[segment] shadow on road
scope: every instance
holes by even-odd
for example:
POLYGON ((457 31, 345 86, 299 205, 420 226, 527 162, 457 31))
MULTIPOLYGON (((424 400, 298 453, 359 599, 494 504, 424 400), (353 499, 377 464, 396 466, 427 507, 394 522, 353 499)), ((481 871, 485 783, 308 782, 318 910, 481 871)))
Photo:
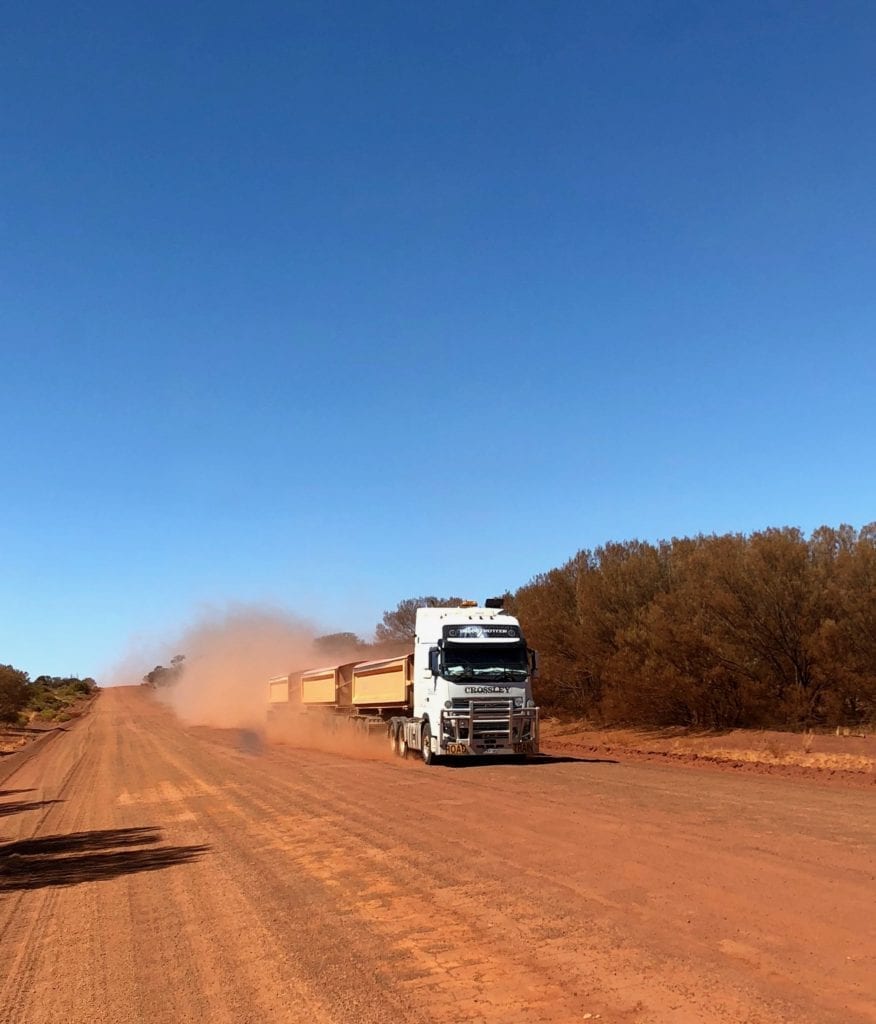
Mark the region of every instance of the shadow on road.
POLYGON ((37 809, 50 805, 62 802, 61 800, 43 800, 41 801, 15 801, 7 803, 0 803, 0 817, 37 809))
POLYGON ((513 756, 497 757, 481 757, 449 758, 441 762, 445 767, 457 769, 480 767, 491 765, 513 766, 529 768, 569 763, 592 764, 620 764, 618 760, 612 759, 577 757, 569 755, 552 755, 544 754, 522 760, 513 756))
POLYGON ((64 886, 116 878, 126 874, 158 870, 195 861, 210 848, 203 845, 175 846, 157 846, 163 833, 155 827, 139 828, 101 830, 40 837, 0 845, 0 892, 42 888, 50 886, 64 886))

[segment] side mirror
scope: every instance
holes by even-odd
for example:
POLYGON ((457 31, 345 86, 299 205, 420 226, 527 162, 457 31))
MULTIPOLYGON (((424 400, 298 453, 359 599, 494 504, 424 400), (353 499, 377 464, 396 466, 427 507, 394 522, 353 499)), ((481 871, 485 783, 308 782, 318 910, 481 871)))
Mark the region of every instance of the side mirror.
POLYGON ((429 668, 433 677, 437 677, 440 673, 440 651, 438 647, 431 647, 429 650, 429 668))
POLYGON ((530 649, 528 650, 530 665, 530 675, 534 677, 537 673, 538 669, 538 653, 534 650, 530 649))

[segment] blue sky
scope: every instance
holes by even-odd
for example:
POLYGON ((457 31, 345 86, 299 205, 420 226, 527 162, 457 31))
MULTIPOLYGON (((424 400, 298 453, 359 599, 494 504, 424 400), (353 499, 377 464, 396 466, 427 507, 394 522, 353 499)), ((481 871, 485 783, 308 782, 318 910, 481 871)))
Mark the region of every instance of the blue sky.
POLYGON ((175 633, 203 607, 254 601, 308 614, 329 629, 369 630, 401 597, 430 592, 486 597, 606 540, 876 520, 874 413, 876 298, 875 8, 867 3, 137 3, 116 2, 11 4, 0 40, 0 382, 0 480, 0 660, 37 672, 102 674, 129 646, 175 633))

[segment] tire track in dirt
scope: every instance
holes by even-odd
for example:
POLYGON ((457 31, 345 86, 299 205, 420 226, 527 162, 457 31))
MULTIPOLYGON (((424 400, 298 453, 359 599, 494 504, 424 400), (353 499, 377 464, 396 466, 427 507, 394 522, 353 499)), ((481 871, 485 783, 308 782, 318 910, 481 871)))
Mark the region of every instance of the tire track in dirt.
MULTIPOLYGON (((187 881, 202 926, 209 929, 222 968, 212 973, 214 988, 219 979, 223 1006, 232 1008, 233 1019, 319 1021, 339 1019, 328 1014, 339 1005, 354 1013, 352 1019, 370 1020, 370 1008, 380 1001, 352 971, 332 984, 319 974, 333 952, 349 944, 346 936, 335 934, 325 908, 315 907, 318 927, 304 944, 298 935, 292 950, 277 942, 278 931, 290 926, 288 906, 299 910, 313 901, 310 891, 295 891, 295 877, 273 857, 265 865, 253 840, 264 828, 249 815, 242 815, 231 796, 232 787, 210 753, 179 744, 175 729, 167 735, 157 729, 154 736, 145 737, 152 778, 161 777, 161 784, 132 798, 129 793, 123 802, 129 805, 167 803, 174 805, 173 817, 187 830, 211 842, 211 864, 228 882, 225 886, 216 886, 214 877, 191 876, 187 881), (312 968, 316 981, 308 983, 308 966, 312 968), (221 979, 232 979, 232 986, 225 988, 221 979), (285 905, 278 915, 277 902, 282 899, 285 905)), ((307 921, 299 921, 299 930, 307 929, 307 921)))
MULTIPOLYGON (((364 827, 364 835, 371 849, 380 844, 389 849, 398 844, 400 838, 392 835, 389 823, 384 828, 382 834, 374 828, 373 809, 367 792, 358 794, 351 785, 350 766, 342 766, 340 771, 335 761, 328 759, 318 766, 322 788, 318 804, 314 801, 315 787, 310 786, 307 778, 296 790, 296 822, 307 822, 307 828, 299 844, 301 850, 296 850, 290 840, 289 829, 285 830, 281 843, 286 853, 295 856, 307 872, 324 882, 339 886, 339 879, 355 877, 358 895, 369 893, 361 887, 368 877, 364 868, 372 858, 367 850, 359 849, 346 861, 339 857, 338 850, 350 845, 351 838, 357 830, 357 822, 364 827), (326 820, 342 823, 342 829, 330 831, 320 839, 314 833, 315 823, 320 823, 324 829, 326 820), (343 780, 340 795, 331 784, 337 777, 343 780), (325 814, 325 807, 330 808, 330 815, 325 814), (326 870, 333 865, 333 870, 326 870)), ((578 928, 579 932, 588 936, 591 941, 586 953, 590 962, 602 962, 605 958, 605 948, 611 949, 611 963, 606 966, 613 977, 624 974, 621 965, 625 957, 630 961, 621 987, 628 993, 648 969, 632 957, 634 950, 624 949, 622 942, 618 940, 593 942, 593 932, 599 930, 589 921, 586 928, 578 928)), ((723 1002, 726 1006, 723 1019, 739 1019, 739 1007, 751 1002, 744 997, 752 982, 752 967, 756 966, 773 989, 776 998, 784 988, 791 997, 797 991, 792 983, 785 984, 780 970, 770 970, 761 957, 760 963, 743 962, 738 985, 741 1001, 736 1005, 729 999, 724 978, 723 1002)), ((747 948, 744 943, 730 940, 710 941, 711 949, 733 965, 746 959, 739 952, 747 948)), ((475 908, 490 905, 494 918, 502 897, 502 889, 494 887, 494 891, 488 895, 483 882, 477 892, 466 893, 475 908)), ((370 920, 368 925, 385 927, 386 921, 414 918, 408 908, 400 910, 391 906, 378 922, 370 920)), ((442 957, 457 967, 463 961, 443 947, 432 950, 426 949, 427 955, 435 954, 433 961, 440 966, 442 957)), ((554 945, 568 946, 576 927, 566 917, 562 931, 562 940, 556 940, 554 945)), ((419 873, 415 862, 410 862, 410 878, 434 878, 434 865, 431 871, 427 863, 419 873)), ((250 799, 255 801, 259 808, 261 821, 270 821, 274 809, 269 804, 261 802, 250 794, 250 799)), ((545 988, 553 966, 538 964, 541 989, 545 988)), ((615 910, 621 910, 623 903, 602 899, 600 905, 615 910)), ((525 976, 526 970, 514 964, 509 976, 518 979, 525 976)), ((717 989, 716 983, 710 980, 705 982, 701 980, 696 991, 717 989)), ((468 954, 478 947, 469 934, 464 946, 468 954)), ((290 785, 296 785, 284 777, 280 788, 288 799, 290 785)), ((453 985, 459 994, 461 976, 457 968, 453 973, 453 985)), ((550 847, 552 856, 563 843, 554 836, 550 847)), ((653 916, 658 927, 664 914, 658 907, 653 916)), ((271 785, 271 779, 263 780, 259 792, 263 794, 271 785)), ((553 949, 552 961, 563 960, 562 951, 553 949)), ((452 881, 446 885, 446 891, 459 891, 459 886, 452 881)), ((560 1020, 568 1010, 561 1009, 562 1000, 556 1005, 560 1020)), ((689 955, 690 935, 681 937, 682 948, 687 943, 689 955)), ((380 889, 377 883, 384 904, 390 898, 389 893, 380 889)), ((769 1020, 776 1018, 772 1009, 760 1019, 769 1020)), ((489 850, 479 852, 481 862, 490 857, 489 850)), ((558 906, 554 912, 558 920, 563 921, 562 910, 558 906)), ((301 768, 302 775, 307 776, 310 770, 306 762, 301 768)), ((252 772, 259 771, 259 762, 250 762, 252 772)), ((423 894, 423 901, 430 899, 435 893, 427 892, 423 894)), ((454 922, 457 933, 461 932, 458 915, 454 922)), ((436 903, 441 904, 441 886, 436 882, 439 894, 436 903)), ((435 913, 430 911, 429 919, 435 928, 435 913)), ((654 987, 653 981, 650 985, 650 998, 653 1003, 654 987)), ((408 847, 415 841, 413 835, 407 835, 408 847)), ((531 942, 527 947, 530 957, 535 947, 531 942)), ((496 957, 492 956, 492 971, 496 972, 496 957)), ((594 1001, 594 987, 589 988, 590 1000, 594 1001)), ((502 987, 507 991, 514 991, 514 984, 502 987)), ((355 769, 355 775, 360 776, 363 770, 361 766, 355 769)), ((405 777, 416 783, 418 775, 405 777)), ((658 974, 652 963, 650 974, 658 974)), ((400 942, 411 944, 404 935, 400 942)), ((360 897, 360 912, 364 903, 360 897)), ((629 902, 625 909, 629 917, 629 902)), ((680 1003, 676 994, 675 1005, 680 1003)), ((544 876, 540 881, 544 889, 544 876)), ((432 852, 433 860, 435 851, 433 844, 432 852)), ((568 973, 565 980, 568 989, 568 973)), ((503 831, 509 832, 507 824, 503 831)), ((270 769, 277 770, 273 763, 270 769)))
MULTIPOLYGON (((27 1007, 34 998, 39 998, 51 981, 41 972, 40 951, 46 947, 63 948, 63 937, 57 909, 61 894, 57 888, 43 888, 30 892, 22 890, 11 895, 4 893, 6 916, 0 931, 0 944, 12 955, 5 965, 5 975, 0 993, 0 1005, 8 1008, 9 1020, 27 1020, 27 1007), (21 906, 26 902, 30 904, 26 914, 21 906)), ((78 831, 87 814, 87 805, 70 798, 85 777, 93 773, 97 750, 90 741, 93 721, 89 716, 76 731, 69 746, 59 745, 58 741, 50 748, 46 747, 43 754, 61 753, 55 762, 59 769, 57 783, 41 786, 30 758, 23 768, 36 784, 33 788, 39 799, 53 800, 45 811, 30 812, 16 823, 20 829, 26 818, 36 819, 32 826, 35 835, 62 834, 78 831), (49 791, 55 794, 48 798, 43 794, 49 791)), ((19 771, 15 777, 21 777, 25 771, 19 771)))
POLYGON ((587 763, 429 770, 416 762, 358 761, 315 751, 268 747, 257 756, 231 733, 183 729, 141 689, 104 693, 90 719, 28 763, 9 786, 34 785, 37 797, 65 801, 12 817, 18 836, 153 829, 155 851, 206 847, 198 856, 147 866, 135 857, 119 876, 8 893, 0 901, 0 934, 10 955, 0 972, 0 1019, 11 1024, 165 1022, 396 1022, 408 1024, 452 1019, 490 1024, 521 1020, 552 1024, 591 1017, 607 1024, 779 1024, 876 1021, 870 910, 876 821, 864 794, 852 793, 797 797, 765 780, 720 779, 661 769, 587 763))
MULTIPOLYGON (((650 892, 647 859, 624 864, 624 886, 613 900, 611 889, 599 894, 600 879, 583 887, 570 879, 551 880, 550 863, 581 853, 557 834, 551 834, 545 845, 548 855, 539 871, 520 869, 545 902, 554 890, 552 906, 553 925, 562 935, 547 964, 538 966, 543 983, 549 979, 554 963, 562 960, 575 933, 587 946, 577 949, 578 972, 584 957, 614 979, 614 988, 629 993, 646 974, 656 977, 672 967, 672 957, 682 961, 695 955, 718 976, 717 981, 704 971, 695 988, 700 1000, 704 991, 724 990, 712 1013, 721 1019, 734 1020, 751 1001, 751 990, 761 978, 774 999, 796 999, 799 988, 791 978, 786 981, 784 968, 788 950, 783 936, 756 929, 726 929, 719 914, 707 922, 705 913, 715 881, 709 875, 684 897, 688 906, 674 912, 679 921, 673 922, 671 894, 650 892), (637 932, 645 937, 656 929, 663 931, 663 949, 658 963, 652 950, 650 963, 643 963, 629 937, 637 932), (606 929, 598 917, 607 911, 624 921, 624 929, 606 929), (672 926, 690 924, 683 918, 691 913, 701 918, 698 929, 679 927, 675 937, 672 926), (590 906, 584 927, 580 921, 581 904, 590 906), (571 901, 579 914, 578 922, 565 910, 571 901), (736 1002, 729 995, 735 989, 736 1002)), ((367 843, 389 849, 401 841, 388 824, 379 838, 372 821, 362 817, 369 804, 367 793, 346 801, 333 790, 322 798, 332 811, 332 819, 343 822, 343 834, 328 834, 318 846, 329 853, 312 855, 317 843, 312 824, 320 818, 307 803, 307 790, 298 794, 298 807, 308 811, 299 818, 310 823, 302 844, 304 854, 291 850, 313 875, 324 876, 322 860, 333 859, 335 876, 362 879, 370 855, 360 849, 345 865, 337 851, 349 846, 360 822, 367 843)), ((714 852, 716 877, 743 866, 752 879, 765 870, 776 876, 776 883, 797 883, 797 876, 780 862, 778 875, 770 865, 758 864, 758 856, 734 849, 725 854, 714 852)), ((477 890, 468 893, 472 907, 490 906, 493 917, 507 899, 500 880, 493 882, 491 891, 482 877, 477 890)), ((701 841, 696 834, 691 838, 672 838, 672 858, 696 860, 701 841)), ((416 836, 406 836, 412 878, 433 878, 436 870, 425 861, 420 871, 414 857, 416 836)), ((729 908, 740 922, 748 921, 757 908, 743 887, 737 897, 738 906, 729 908)), ((506 865, 505 857, 494 858, 489 848, 476 850, 481 866, 492 859, 499 874, 506 865)), ((858 918, 862 927, 867 927, 866 894, 869 890, 862 878, 858 918)), ((511 847, 516 836, 531 838, 531 833, 505 824, 502 830, 511 847)), ((531 953, 544 929, 544 921, 535 924, 527 947, 531 953)), ((458 843, 458 852, 445 859, 457 864, 473 851, 458 843)), ((660 843, 660 835, 646 834, 646 849, 660 843)), ((660 983, 648 982, 649 999, 652 1003, 660 983)), ((817 942, 820 922, 808 922, 808 928, 817 942)), ((519 920, 519 907, 510 902, 509 919, 519 920)), ((799 875, 800 892, 806 892, 805 882, 812 880, 804 873, 799 875)), ((445 881, 446 889, 459 891, 458 883, 445 881)), ((775 1019, 775 1009, 771 1009, 759 1019, 775 1019)), ((728 911, 726 893, 721 895, 725 919, 728 911)), ((330 783, 334 773, 323 769, 325 780, 330 783)), ((682 1005, 677 995, 665 1005, 682 1005)), ((629 830, 622 827, 609 837, 614 844, 618 832, 629 830)), ((565 971, 566 986, 575 975, 565 971)), ((393 920, 400 916, 390 909, 388 919, 393 920)), ((435 843, 430 841, 431 856, 434 860, 435 843)), ((590 998, 596 993, 591 977, 590 998)), ((271 809, 263 805, 265 818, 271 809)), ((502 809, 506 822, 512 818, 502 809)), ((515 967, 514 975, 525 974, 515 967)), ((803 1019, 799 1010, 795 1019, 803 1019)))

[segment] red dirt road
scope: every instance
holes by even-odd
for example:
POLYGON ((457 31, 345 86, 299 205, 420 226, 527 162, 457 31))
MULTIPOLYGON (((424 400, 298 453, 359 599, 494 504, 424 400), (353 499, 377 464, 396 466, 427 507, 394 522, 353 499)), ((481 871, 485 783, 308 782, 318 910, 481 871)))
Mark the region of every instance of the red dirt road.
POLYGON ((184 729, 145 692, 133 688, 106 691, 88 716, 40 748, 0 786, 0 1022, 38 1024, 369 1022, 534 1022, 818 1024, 876 1022, 876 797, 870 792, 819 787, 800 782, 647 765, 580 761, 431 769, 413 761, 365 760, 285 747, 258 748, 236 733, 184 729))

